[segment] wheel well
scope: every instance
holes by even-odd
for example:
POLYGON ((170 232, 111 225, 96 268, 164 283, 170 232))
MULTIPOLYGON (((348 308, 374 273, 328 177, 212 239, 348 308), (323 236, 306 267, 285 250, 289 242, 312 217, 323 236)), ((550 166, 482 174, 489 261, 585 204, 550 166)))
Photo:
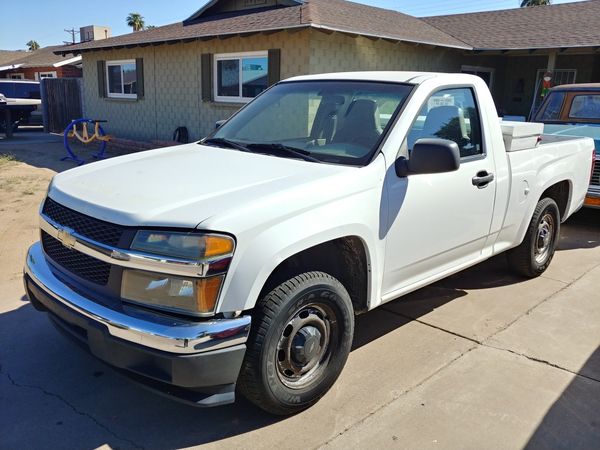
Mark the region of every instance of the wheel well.
POLYGON ((560 212, 561 220, 566 214, 569 201, 570 197, 571 186, 569 181, 565 180, 553 185, 546 189, 541 196, 540 199, 547 198, 552 198, 557 204, 560 212))
POLYGON ((320 271, 330 274, 341 282, 349 293, 356 315, 368 311, 368 265, 365 247, 361 239, 354 236, 350 236, 326 242, 302 251, 281 262, 268 278, 260 293, 261 298, 284 281, 299 274, 310 271, 320 271))

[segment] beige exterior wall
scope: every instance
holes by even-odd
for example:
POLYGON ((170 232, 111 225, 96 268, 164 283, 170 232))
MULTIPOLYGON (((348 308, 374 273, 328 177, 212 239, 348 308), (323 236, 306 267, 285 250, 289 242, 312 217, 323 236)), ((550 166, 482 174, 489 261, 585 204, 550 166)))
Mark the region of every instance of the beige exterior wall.
POLYGON ((285 78, 307 72, 309 64, 309 34, 307 30, 299 32, 283 32, 267 35, 260 35, 165 45, 87 53, 83 53, 84 83, 84 114, 89 117, 109 120, 105 127, 110 134, 123 138, 145 140, 166 140, 171 138, 176 127, 186 126, 192 140, 200 139, 212 131, 217 120, 226 119, 239 109, 240 104, 203 102, 201 92, 201 54, 206 53, 231 53, 268 50, 274 48, 281 48, 281 76, 285 78), (140 100, 101 98, 98 92, 97 60, 123 60, 143 57, 145 97, 140 100))
MULTIPOLYGON (((495 69, 493 88, 494 97, 501 111, 511 114, 527 114, 531 105, 536 70, 546 66, 547 56, 469 55, 461 51, 385 41, 305 29, 222 39, 96 52, 83 54, 84 92, 84 114, 89 117, 109 120, 105 127, 109 133, 119 137, 143 140, 170 140, 177 127, 186 126, 191 140, 200 139, 212 131, 216 121, 230 117, 242 105, 202 101, 201 84, 201 54, 231 53, 266 50, 276 48, 281 49, 281 77, 286 78, 297 75, 360 70, 398 70, 459 72, 462 65, 487 66, 495 69), (97 60, 121 60, 144 58, 145 98, 140 100, 128 100, 101 98, 98 93, 97 60)), ((599 81, 600 71, 593 72, 599 65, 599 55, 558 55, 556 68, 577 69, 577 82, 599 81)))
POLYGON ((423 45, 413 45, 401 43, 394 43, 383 40, 373 40, 360 36, 354 37, 339 33, 328 34, 312 29, 310 43, 310 73, 375 70, 414 71, 429 71, 452 72, 460 70, 461 60, 460 53, 453 49, 433 48, 423 45))

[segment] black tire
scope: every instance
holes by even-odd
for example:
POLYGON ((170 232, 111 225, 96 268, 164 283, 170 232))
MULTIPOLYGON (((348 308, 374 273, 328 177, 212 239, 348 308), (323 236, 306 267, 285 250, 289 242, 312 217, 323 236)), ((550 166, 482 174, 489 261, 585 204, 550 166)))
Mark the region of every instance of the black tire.
POLYGON ((354 314, 350 296, 342 284, 335 278, 323 272, 307 272, 285 281, 259 300, 254 311, 252 327, 238 383, 239 390, 247 399, 269 413, 277 415, 289 415, 302 411, 315 403, 331 388, 343 369, 352 344, 354 327, 354 314), (291 370, 308 370, 304 375, 291 370))
POLYGON ((538 202, 524 239, 520 245, 507 253, 508 262, 512 270, 521 275, 529 278, 533 278, 541 275, 549 266, 553 258, 560 231, 560 214, 559 209, 555 201, 550 198, 544 198, 538 202), (545 242, 543 235, 544 220, 550 226, 545 235, 549 241, 545 242))

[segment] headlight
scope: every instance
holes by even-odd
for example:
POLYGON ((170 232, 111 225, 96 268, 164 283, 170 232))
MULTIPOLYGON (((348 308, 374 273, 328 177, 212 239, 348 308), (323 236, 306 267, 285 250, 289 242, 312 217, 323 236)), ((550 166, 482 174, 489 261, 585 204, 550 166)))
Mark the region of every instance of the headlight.
POLYGON ((201 316, 213 316, 224 279, 224 273, 228 267, 230 258, 233 254, 235 244, 232 238, 224 235, 140 230, 136 234, 131 249, 150 254, 165 256, 208 264, 208 277, 202 278, 183 277, 139 270, 124 269, 121 287, 121 297, 126 300, 162 309, 201 316))
POLYGON ((137 232, 131 247, 132 249, 148 253, 198 261, 223 256, 232 255, 234 247, 234 242, 232 238, 228 236, 211 234, 201 234, 177 232, 162 232, 141 230, 137 232))
POLYGON ((204 316, 213 314, 224 277, 223 275, 198 279, 186 278, 143 271, 126 269, 123 273, 121 292, 122 298, 138 303, 183 313, 204 316))

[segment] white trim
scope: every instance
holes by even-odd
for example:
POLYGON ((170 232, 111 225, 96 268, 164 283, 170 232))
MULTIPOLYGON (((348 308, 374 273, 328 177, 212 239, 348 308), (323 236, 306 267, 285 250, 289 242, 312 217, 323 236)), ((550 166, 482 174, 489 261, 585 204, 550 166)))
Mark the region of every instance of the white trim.
POLYGON ((47 71, 43 72, 36 72, 36 75, 37 79, 50 78, 57 78, 57 72, 55 71, 47 71), (41 75, 51 75, 48 77, 49 76, 44 77, 41 75))
POLYGON ((17 80, 25 80, 25 74, 23 73, 10 73, 6 75, 10 78, 8 79, 17 80), (18 78, 12 78, 16 76, 20 77, 18 78))
POLYGON ((241 60, 245 58, 251 58, 266 57, 268 60, 268 50, 262 51, 228 53, 215 54, 213 57, 213 94, 215 102, 236 103, 247 103, 254 99, 254 97, 228 96, 218 96, 218 61, 231 60, 240 60, 239 81, 239 92, 242 93, 242 73, 241 60))
MULTIPOLYGON (((136 99, 138 98, 137 94, 117 93, 110 93, 109 75, 108 74, 109 66, 118 66, 120 67, 125 64, 131 64, 136 65, 136 59, 130 60, 114 60, 106 61, 106 67, 105 71, 106 81, 106 93, 108 98, 132 99, 136 99)), ((123 71, 121 68, 121 86, 123 90, 124 86, 123 81, 123 71)))
POLYGON ((8 70, 17 69, 23 66, 25 64, 21 63, 23 64, 17 64, 4 66, 0 66, 0 71, 4 71, 8 70))
POLYGON ((57 63, 53 64, 53 67, 57 68, 60 67, 67 65, 74 64, 82 61, 82 56, 80 55, 75 57, 64 60, 57 63))

